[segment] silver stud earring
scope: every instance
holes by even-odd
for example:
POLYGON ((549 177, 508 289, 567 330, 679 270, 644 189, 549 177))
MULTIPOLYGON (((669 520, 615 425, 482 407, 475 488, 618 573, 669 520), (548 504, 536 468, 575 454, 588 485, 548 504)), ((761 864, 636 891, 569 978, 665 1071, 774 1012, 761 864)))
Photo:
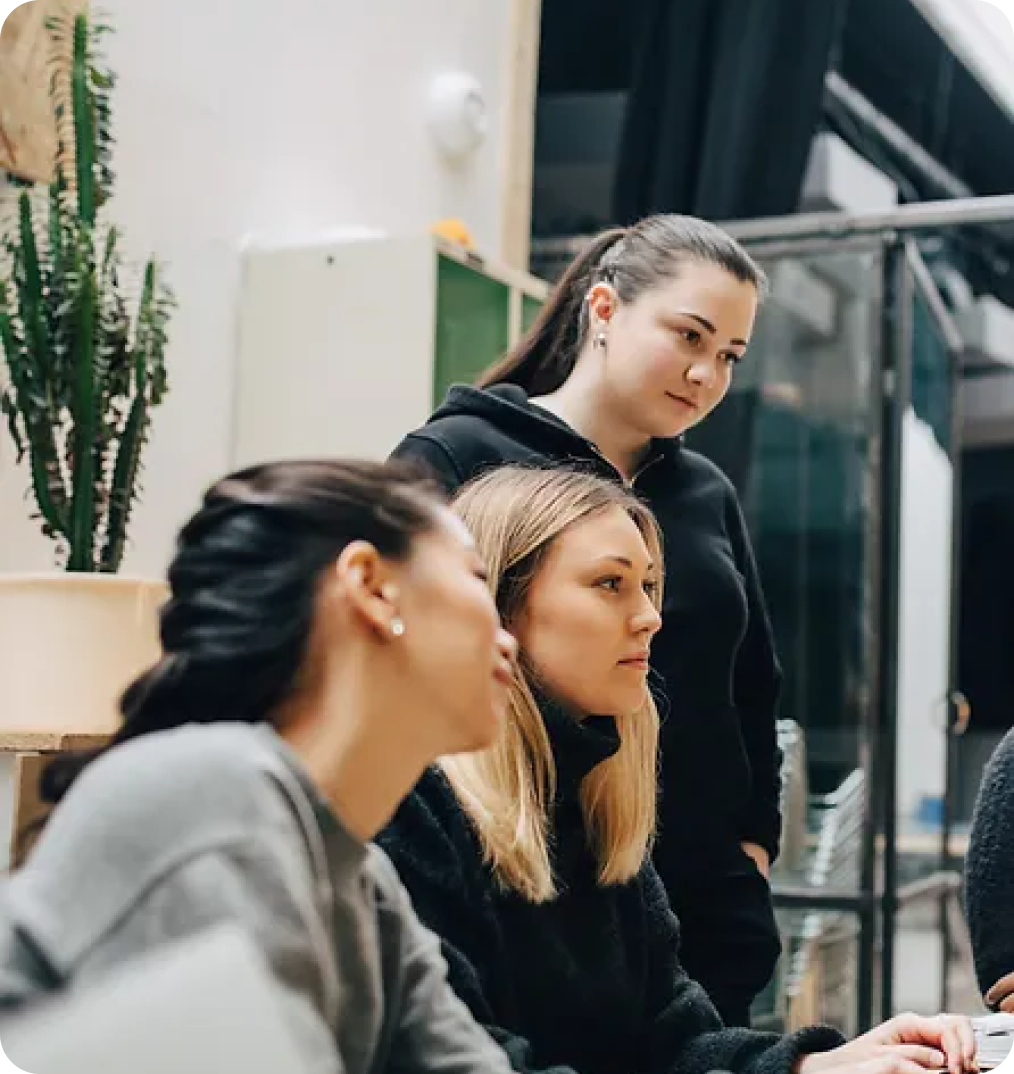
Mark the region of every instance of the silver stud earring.
POLYGON ((406 626, 404 621, 400 616, 396 616, 391 619, 389 627, 391 633, 393 637, 399 638, 405 635, 406 631, 406 626))
POLYGON ((607 341, 607 337, 605 331, 599 331, 595 337, 595 345, 601 349, 605 349, 607 341))

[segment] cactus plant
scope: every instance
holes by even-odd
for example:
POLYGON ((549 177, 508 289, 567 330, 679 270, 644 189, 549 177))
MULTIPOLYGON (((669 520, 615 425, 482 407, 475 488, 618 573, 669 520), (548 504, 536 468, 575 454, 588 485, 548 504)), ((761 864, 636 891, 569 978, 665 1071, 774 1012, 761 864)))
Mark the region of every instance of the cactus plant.
POLYGON ((83 13, 49 25, 54 45, 51 90, 59 141, 55 176, 44 198, 38 190, 23 189, 18 196, 16 217, 2 238, 3 262, 0 266, 0 352, 5 360, 7 376, 0 403, 19 460, 28 456, 31 486, 43 532, 58 543, 59 557, 69 571, 116 572, 122 560, 131 510, 138 492, 140 459, 150 425, 151 409, 160 403, 167 389, 164 355, 173 298, 154 259, 140 271, 141 291, 132 301, 122 286, 124 267, 118 229, 101 221, 112 190, 109 94, 115 79, 104 67, 99 46, 107 28, 83 13))

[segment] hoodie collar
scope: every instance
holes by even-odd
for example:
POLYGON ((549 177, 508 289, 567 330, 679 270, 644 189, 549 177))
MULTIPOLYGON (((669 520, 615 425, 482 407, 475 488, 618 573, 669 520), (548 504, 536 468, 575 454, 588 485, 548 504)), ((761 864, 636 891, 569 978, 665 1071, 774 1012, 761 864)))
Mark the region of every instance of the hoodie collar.
MULTIPOLYGON (((616 471, 593 442, 582 436, 571 426, 551 412, 532 404, 525 390, 518 385, 503 383, 484 389, 463 385, 455 385, 451 387, 444 401, 428 421, 433 422, 452 415, 470 415, 482 418, 503 431, 523 441, 536 451, 556 457, 561 456, 593 460, 616 471)), ((674 460, 682 448, 681 438, 654 438, 642 465, 642 469, 662 459, 674 460)))

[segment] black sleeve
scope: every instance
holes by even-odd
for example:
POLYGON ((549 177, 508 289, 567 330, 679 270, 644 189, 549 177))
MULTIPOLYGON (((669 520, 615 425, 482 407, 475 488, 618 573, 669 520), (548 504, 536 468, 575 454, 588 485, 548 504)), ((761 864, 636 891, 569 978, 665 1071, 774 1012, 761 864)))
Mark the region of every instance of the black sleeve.
POLYGON ((392 822, 376 840, 391 859, 422 923, 439 936, 452 988, 482 1026, 505 1051, 514 1070, 522 1074, 577 1074, 567 1066, 533 1067, 530 1042, 499 1024, 488 994, 487 982, 496 958, 496 942, 492 925, 484 911, 479 875, 481 862, 474 836, 451 791, 438 774, 427 773, 419 789, 404 802, 392 822))
POLYGON ((406 436, 391 454, 390 458, 415 463, 430 476, 435 478, 450 496, 465 482, 451 454, 442 443, 422 432, 415 432, 406 436))
POLYGON ((744 579, 748 604, 748 619, 746 632, 738 653, 734 670, 733 692, 752 775, 752 795, 742 815, 740 832, 743 841, 754 842, 764 847, 773 862, 778 854, 781 835, 781 777, 782 753, 778 745, 776 722, 782 675, 775 650, 773 635, 753 551, 739 502, 730 487, 727 511, 727 523, 739 569, 744 579))
POLYGON ((983 995, 1003 977, 1014 971, 1014 917, 1010 914, 1014 901, 1014 731, 1007 734, 986 767, 974 812, 966 864, 966 893, 967 915, 978 982, 983 995))
POLYGON ((845 1039, 831 1027, 813 1026, 786 1036, 737 1028, 726 1028, 702 986, 689 978, 679 962, 679 926, 657 872, 649 863, 643 868, 638 880, 642 892, 647 950, 649 954, 646 990, 647 996, 645 1048, 637 1074, 705 1074, 719 1069, 737 1074, 790 1074, 801 1057, 841 1046, 845 1039))

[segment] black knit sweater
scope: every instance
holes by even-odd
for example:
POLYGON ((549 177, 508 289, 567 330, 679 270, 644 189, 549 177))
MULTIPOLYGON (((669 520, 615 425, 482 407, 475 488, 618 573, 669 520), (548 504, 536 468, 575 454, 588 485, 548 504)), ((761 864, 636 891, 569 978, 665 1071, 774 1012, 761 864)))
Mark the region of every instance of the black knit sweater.
POLYGON ((596 883, 596 862, 587 842, 578 793, 584 776, 619 747, 614 720, 599 716, 580 724, 550 705, 543 708, 556 762, 558 787, 552 819, 553 867, 560 894, 551 903, 533 904, 502 888, 485 865, 475 831, 443 774, 430 770, 378 840, 395 862, 423 922, 442 937, 452 985, 474 1014, 506 1049, 517 1071, 577 1071, 581 1074, 702 1074, 717 1069, 754 1074, 787 1074, 801 1054, 833 1048, 843 1041, 833 1029, 818 1026, 787 1037, 725 1028, 703 989, 688 978, 678 962, 679 928, 656 872, 649 862, 631 882, 604 887, 596 883))
MULTIPOLYGON (((687 928, 682 957, 691 974, 704 985, 727 1021, 746 1021, 749 1004, 771 977, 781 948, 768 887, 741 849, 741 842, 756 842, 776 856, 780 834, 780 753, 777 745, 775 715, 781 675, 750 542, 736 494, 729 480, 713 463, 674 440, 656 440, 642 464, 632 486, 654 511, 663 530, 666 579, 663 625, 652 646, 653 685, 662 711, 659 824, 653 859, 673 907, 687 928)), ((618 482, 620 475, 592 444, 563 421, 529 401, 522 388, 499 385, 486 391, 457 385, 427 423, 404 439, 394 455, 424 463, 451 492, 486 469, 505 464, 576 465, 618 482)))
POLYGON ((978 981, 983 995, 1002 977, 1014 972, 1014 730, 1003 739, 985 769, 974 814, 969 848, 966 860, 966 908, 978 981))

